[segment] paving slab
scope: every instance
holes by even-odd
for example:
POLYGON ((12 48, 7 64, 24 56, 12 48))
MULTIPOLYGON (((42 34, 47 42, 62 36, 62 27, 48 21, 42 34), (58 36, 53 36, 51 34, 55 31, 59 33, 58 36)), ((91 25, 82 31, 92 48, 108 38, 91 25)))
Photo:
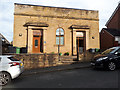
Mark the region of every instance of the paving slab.
POLYGON ((23 71, 22 76, 25 76, 35 74, 49 72, 53 72, 58 71, 69 70, 78 69, 87 68, 91 67, 90 62, 78 62, 76 63, 71 64, 67 65, 63 65, 55 66, 40 68, 34 69, 24 70, 24 73, 23 71))

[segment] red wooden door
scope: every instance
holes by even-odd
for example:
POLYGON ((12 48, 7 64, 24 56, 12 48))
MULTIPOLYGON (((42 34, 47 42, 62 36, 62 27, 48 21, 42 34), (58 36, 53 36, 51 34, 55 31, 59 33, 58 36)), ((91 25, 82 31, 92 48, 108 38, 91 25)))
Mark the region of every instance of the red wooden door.
POLYGON ((40 36, 33 36, 33 53, 40 53, 40 36))

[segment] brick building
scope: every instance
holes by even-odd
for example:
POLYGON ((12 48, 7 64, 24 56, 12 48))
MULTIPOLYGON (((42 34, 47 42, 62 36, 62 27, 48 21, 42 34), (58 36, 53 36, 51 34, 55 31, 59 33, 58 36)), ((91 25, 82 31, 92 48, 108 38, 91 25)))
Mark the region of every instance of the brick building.
POLYGON ((100 34, 101 40, 100 42, 101 46, 102 51, 103 50, 107 49, 111 47, 118 46, 120 45, 120 37, 119 39, 120 35, 120 30, 114 29, 109 29, 111 28, 107 29, 109 28, 103 28, 100 34))
POLYGON ((14 29, 13 46, 17 47, 24 48, 27 50, 27 53, 50 53, 52 52, 57 53, 58 51, 58 45, 60 45, 60 52, 63 54, 67 52, 69 52, 70 55, 76 55, 78 49, 82 52, 83 52, 91 48, 100 48, 99 43, 99 18, 98 11, 91 10, 77 9, 68 8, 52 7, 42 6, 38 5, 20 4, 15 4, 14 19, 14 29))
POLYGON ((120 46, 120 2, 110 18, 107 22, 106 25, 107 28, 103 28, 100 33, 100 48, 104 50, 108 48, 116 46, 120 46))

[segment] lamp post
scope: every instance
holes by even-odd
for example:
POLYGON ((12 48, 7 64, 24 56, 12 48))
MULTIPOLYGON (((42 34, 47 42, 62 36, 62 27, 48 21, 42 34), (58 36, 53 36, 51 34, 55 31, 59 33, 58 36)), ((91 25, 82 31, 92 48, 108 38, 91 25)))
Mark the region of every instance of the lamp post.
POLYGON ((60 62, 60 38, 61 32, 59 27, 59 40, 58 49, 58 53, 59 57, 58 58, 60 62))

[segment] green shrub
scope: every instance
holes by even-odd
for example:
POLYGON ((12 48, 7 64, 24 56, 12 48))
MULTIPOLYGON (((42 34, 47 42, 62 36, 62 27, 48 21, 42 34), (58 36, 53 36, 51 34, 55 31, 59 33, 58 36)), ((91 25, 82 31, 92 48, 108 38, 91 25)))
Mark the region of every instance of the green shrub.
POLYGON ((59 53, 60 56, 62 56, 62 53, 59 53))
POLYGON ((50 53, 54 54, 56 53, 52 52, 50 53))
POLYGON ((67 52, 63 55, 68 56, 69 56, 69 52, 67 52))

